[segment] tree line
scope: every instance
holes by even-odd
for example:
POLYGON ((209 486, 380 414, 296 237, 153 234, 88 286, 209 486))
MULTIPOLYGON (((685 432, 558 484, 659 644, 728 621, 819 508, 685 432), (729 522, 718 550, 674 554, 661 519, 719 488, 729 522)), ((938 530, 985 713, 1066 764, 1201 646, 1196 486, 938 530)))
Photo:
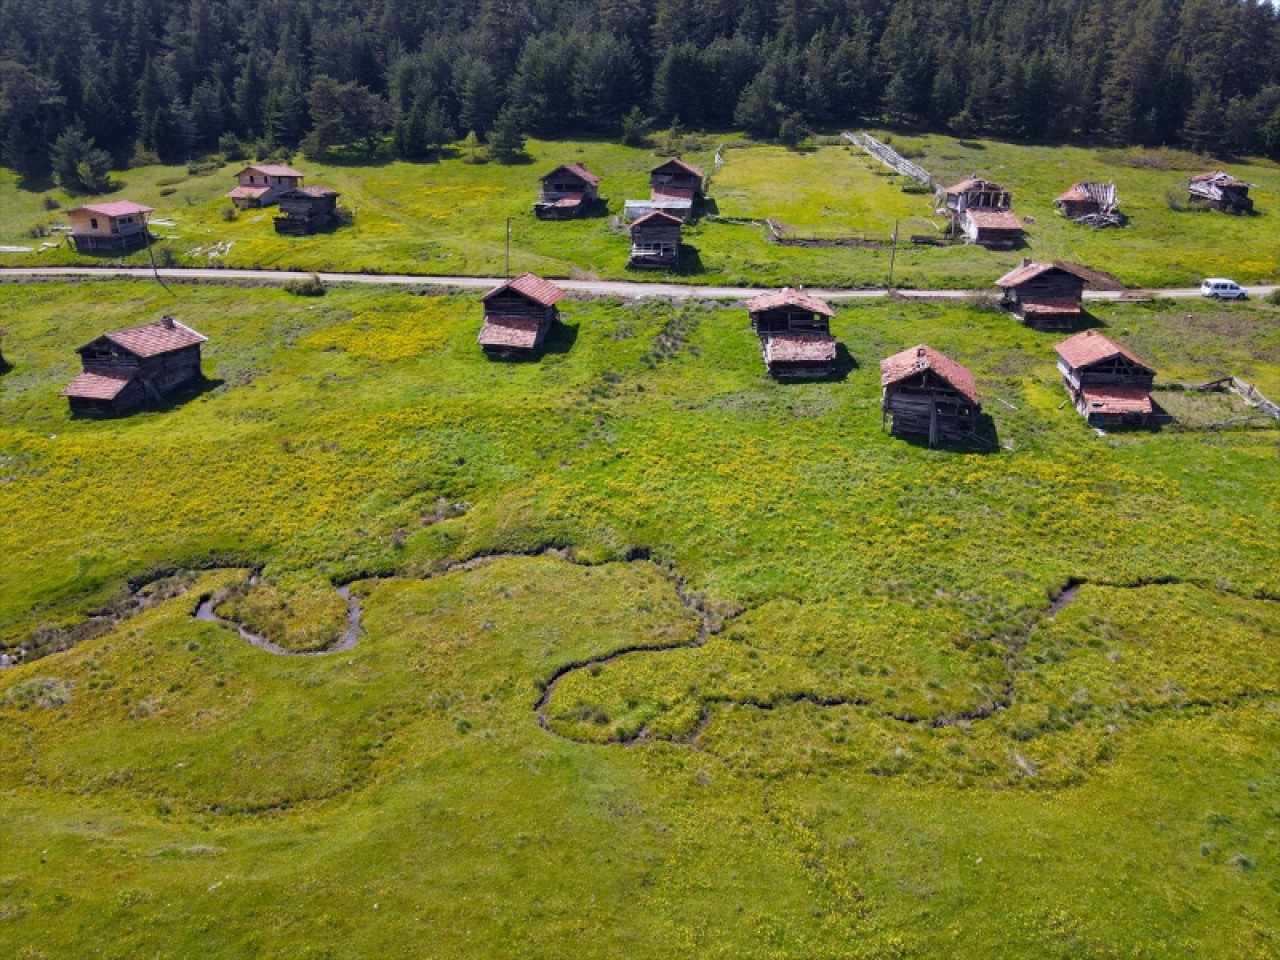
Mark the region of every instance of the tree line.
POLYGON ((1126 144, 1183 144, 1220 153, 1280 155, 1280 12, 1264 0, 73 0, 0 0, 0 148, 4 164, 27 176, 100 183, 112 165, 155 159, 174 163, 217 151, 254 150, 258 156, 392 145, 398 156, 419 160, 463 135, 510 150, 527 134, 550 137, 578 133, 640 140, 651 125, 744 129, 756 137, 791 139, 825 125, 882 121, 1011 138, 1091 138, 1126 144))

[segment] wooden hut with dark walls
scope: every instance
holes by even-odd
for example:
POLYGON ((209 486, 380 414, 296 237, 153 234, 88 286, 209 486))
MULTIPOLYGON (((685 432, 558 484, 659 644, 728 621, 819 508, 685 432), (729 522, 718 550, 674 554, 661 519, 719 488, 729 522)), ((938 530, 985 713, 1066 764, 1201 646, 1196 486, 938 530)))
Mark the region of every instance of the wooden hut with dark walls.
POLYGON ((168 316, 159 321, 103 335, 77 349, 84 370, 60 393, 68 399, 72 414, 105 415, 124 413, 148 401, 157 402, 185 385, 201 379, 201 345, 207 341, 207 337, 168 316))
POLYGON ((770 374, 779 379, 823 378, 834 373, 837 354, 837 341, 830 332, 830 322, 835 312, 826 302, 803 291, 785 288, 753 298, 747 305, 752 328, 759 338, 766 367, 770 374))
POLYGON ((531 273, 527 273, 496 287, 481 298, 484 308, 484 321, 478 340, 484 352, 491 357, 514 359, 535 356, 558 317, 557 303, 564 297, 564 291, 554 284, 531 273))
POLYGON ((1095 330, 1087 330, 1055 345, 1064 386, 1077 410, 1092 427, 1144 426, 1149 423, 1154 410, 1150 395, 1155 375, 1155 370, 1126 349, 1095 330))
POLYGON ((338 192, 330 188, 314 186, 305 186, 287 189, 277 195, 281 215, 274 218, 275 231, 280 234, 301 235, 313 233, 329 225, 336 217, 338 192))
POLYGON ((919 436, 927 438, 930 448, 942 443, 975 440, 977 422, 981 409, 973 375, 969 370, 938 351, 922 344, 908 349, 881 361, 882 416, 890 421, 894 436, 919 436))
POLYGON ((277 164, 259 164, 245 167, 237 175, 238 186, 226 195, 237 208, 255 208, 275 204, 280 193, 303 185, 304 175, 291 167, 277 164))
POLYGON ((676 269, 679 265, 679 251, 682 238, 683 221, 677 217, 661 211, 654 211, 637 219, 630 225, 631 251, 627 266, 633 269, 676 269))
POLYGON ((78 252, 125 251, 145 246, 151 240, 145 217, 155 209, 129 201, 116 201, 107 203, 86 205, 67 211, 71 229, 68 240, 78 252))
POLYGON ((1188 199, 1189 203, 1207 206, 1215 210, 1239 213, 1252 212, 1254 204, 1248 194, 1251 185, 1223 171, 1215 171, 1199 174, 1191 177, 1188 182, 1188 199))
POLYGON ((1078 324, 1082 315, 1082 300, 1086 279, 1068 263, 1038 263, 1023 257, 1021 265, 995 281, 1002 292, 1002 305, 1027 326, 1042 330, 1070 330, 1078 324))
POLYGON ((650 197, 647 201, 639 200, 626 200, 624 214, 628 219, 641 217, 653 211, 661 211, 685 221, 691 219, 694 201, 703 193, 704 175, 700 169, 677 157, 666 161, 650 170, 650 197))
POLYGON ((535 215, 542 219, 566 219, 581 215, 590 209, 597 202, 600 179, 581 164, 574 163, 560 166, 541 178, 541 187, 538 200, 534 205, 535 215))

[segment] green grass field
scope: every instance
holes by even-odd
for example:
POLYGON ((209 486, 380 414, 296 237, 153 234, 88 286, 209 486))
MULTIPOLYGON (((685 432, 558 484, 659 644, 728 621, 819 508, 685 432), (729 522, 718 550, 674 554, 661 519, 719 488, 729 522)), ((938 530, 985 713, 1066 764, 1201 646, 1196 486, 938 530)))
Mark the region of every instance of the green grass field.
MULTIPOLYGON (((7 518, 0 578, 0 644, 59 641, 104 610, 127 611, 140 584, 151 603, 66 650, 0 673, 0 955, 19 957, 1276 957, 1280 888, 1278 472, 1276 427, 1096 434, 1062 401, 1049 336, 974 304, 869 303, 842 309, 832 327, 854 361, 844 381, 780 386, 767 378, 741 306, 571 300, 540 363, 496 364, 479 353, 475 300, 341 287, 313 300, 275 290, 98 283, 3 285, 8 371, 0 379, 0 514, 7 518), (165 311, 207 334, 208 389, 167 408, 106 421, 71 419, 57 393, 75 371, 74 345, 165 311), (877 360, 923 340, 971 366, 1002 446, 991 453, 932 451, 881 432, 877 360), (298 650, 342 629, 344 583, 361 603, 363 635, 352 650, 312 659, 271 655, 192 613, 203 596, 234 594, 217 609, 298 650)), ((1230 372, 1280 396, 1280 308, 1158 303, 1100 307, 1096 318, 1169 380, 1196 384, 1230 372)))
MULTIPOLYGON (((652 152, 592 141, 530 142, 530 163, 470 165, 455 157, 437 163, 325 164, 302 158, 295 162, 311 183, 334 186, 355 218, 351 225, 314 237, 278 237, 271 226, 272 209, 244 212, 229 223, 222 215, 238 164, 193 177, 180 167, 144 167, 122 172, 123 188, 115 194, 157 207, 156 216, 175 225, 156 227, 158 257, 184 265, 495 276, 503 271, 506 218, 513 218, 513 268, 554 276, 626 277, 626 233, 612 224, 627 197, 647 196, 647 171, 658 159, 652 152), (602 176, 607 212, 579 221, 540 223, 530 211, 539 176, 560 162, 582 161, 602 176)), ((1207 275, 1225 274, 1247 284, 1280 281, 1280 260, 1273 223, 1280 204, 1280 166, 1267 161, 1231 164, 1229 168, 1255 184, 1257 217, 1171 211, 1165 204, 1166 190, 1181 191, 1197 160, 1160 152, 1152 155, 1169 170, 1135 166, 1129 154, 1089 148, 1039 147, 935 136, 894 140, 947 183, 975 171, 997 179, 1013 191, 1015 212, 1031 218, 1028 249, 1002 254, 961 246, 944 249, 906 245, 897 253, 895 283, 914 288, 986 287, 1025 254, 1073 259, 1113 273, 1131 286, 1191 286, 1207 275), (1051 201, 1077 179, 1115 180, 1130 225, 1122 230, 1092 231, 1057 218, 1051 201)), ((937 233, 930 196, 903 192, 903 180, 850 146, 823 146, 805 152, 746 145, 728 136, 725 166, 712 180, 709 209, 727 218, 776 218, 803 236, 832 237, 851 233, 888 241, 898 220, 903 236, 937 233)), ((688 229, 681 276, 692 282, 750 285, 877 286, 886 282, 890 256, 887 249, 781 247, 767 243, 763 228, 703 220, 688 229)), ((64 209, 84 201, 57 190, 19 186, 9 172, 0 172, 0 247, 31 247, 33 252, 0 252, 0 265, 112 262, 70 253, 59 234, 30 237, 65 220, 61 212, 44 210, 42 197, 55 197, 64 209)), ((687 158, 710 171, 716 139, 705 135, 687 158)), ((136 251, 123 262, 145 265, 148 254, 136 251)), ((645 273, 636 279, 668 279, 645 273)))

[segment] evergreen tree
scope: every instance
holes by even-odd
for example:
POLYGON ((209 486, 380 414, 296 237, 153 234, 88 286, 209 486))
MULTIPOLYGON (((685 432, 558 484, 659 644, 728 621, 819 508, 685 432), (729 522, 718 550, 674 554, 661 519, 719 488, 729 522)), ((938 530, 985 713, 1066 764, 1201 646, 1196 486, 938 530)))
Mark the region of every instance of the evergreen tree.
POLYGON ((491 155, 501 163, 510 163, 522 155, 525 145, 525 139, 521 131, 521 119, 518 111, 509 105, 499 113, 489 134, 488 147, 491 155))
POLYGON ((70 126, 62 132, 53 144, 50 154, 52 171, 55 181, 69 192, 101 193, 110 189, 111 156, 105 151, 96 148, 92 139, 86 137, 82 128, 78 126, 70 126))

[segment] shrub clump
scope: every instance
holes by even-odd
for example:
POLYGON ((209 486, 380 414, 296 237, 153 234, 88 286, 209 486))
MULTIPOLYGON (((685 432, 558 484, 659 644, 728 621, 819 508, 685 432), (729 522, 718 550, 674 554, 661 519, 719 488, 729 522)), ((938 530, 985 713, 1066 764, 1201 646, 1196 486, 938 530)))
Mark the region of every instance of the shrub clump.
POLYGON ((326 286, 317 273, 312 273, 307 277, 287 281, 284 285, 285 291, 296 296, 304 296, 315 297, 324 296, 326 292, 326 286))

